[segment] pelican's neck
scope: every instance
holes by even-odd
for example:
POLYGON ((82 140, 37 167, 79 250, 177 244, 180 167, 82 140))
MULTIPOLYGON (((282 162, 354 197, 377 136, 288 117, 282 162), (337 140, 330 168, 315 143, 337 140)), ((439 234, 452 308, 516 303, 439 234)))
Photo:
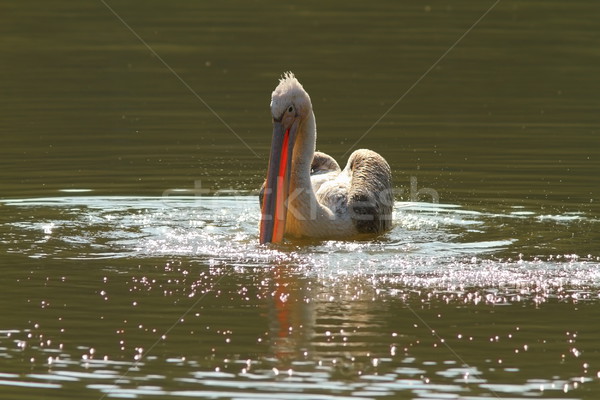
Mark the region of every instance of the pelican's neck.
POLYGON ((288 200, 287 205, 288 209, 285 228, 286 232, 294 236, 307 236, 314 237, 323 235, 325 229, 333 228, 332 232, 336 232, 337 227, 327 223, 332 220, 331 210, 319 203, 311 182, 311 168, 316 146, 316 125, 314 115, 311 110, 309 115, 299 128, 293 153, 288 200))
POLYGON ((313 115, 312 110, 306 120, 300 125, 293 151, 288 202, 287 206, 288 210, 286 221, 286 232, 299 236, 308 234, 306 226, 323 214, 322 208, 318 202, 312 186, 310 176, 312 160, 314 156, 316 141, 316 126, 314 114, 313 115))
POLYGON ((313 192, 310 176, 311 166, 315 151, 316 145, 316 125, 314 113, 311 111, 309 115, 301 125, 299 130, 293 152, 292 166, 290 186, 290 190, 299 189, 311 193, 313 192))

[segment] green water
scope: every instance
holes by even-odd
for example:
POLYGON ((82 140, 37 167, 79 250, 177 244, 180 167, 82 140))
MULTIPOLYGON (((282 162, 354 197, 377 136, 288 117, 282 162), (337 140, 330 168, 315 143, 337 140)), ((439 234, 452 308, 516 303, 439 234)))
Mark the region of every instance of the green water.
POLYGON ((349 2, 33 1, 0 3, 0 316, 0 397, 18 399, 182 398, 290 399, 395 398, 521 399, 526 398, 595 399, 600 396, 600 309, 600 24, 600 3, 593 1, 471 1, 349 2), (398 193, 393 231, 373 241, 304 241, 269 247, 257 245, 258 203, 255 191, 264 179, 271 137, 270 94, 282 72, 292 69, 311 96, 318 125, 318 148, 344 163, 350 151, 360 147, 375 149, 389 161, 398 193), (439 204, 431 203, 431 192, 439 195, 439 204))

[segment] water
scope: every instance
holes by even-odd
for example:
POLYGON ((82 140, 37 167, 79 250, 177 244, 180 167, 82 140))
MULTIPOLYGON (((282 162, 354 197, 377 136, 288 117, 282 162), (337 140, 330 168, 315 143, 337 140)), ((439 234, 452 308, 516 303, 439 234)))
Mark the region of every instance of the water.
POLYGON ((457 43, 493 3, 451 2, 380 3, 376 9, 359 2, 289 4, 285 3, 109 2, 26 1, 0 5, 0 74, 0 249, 3 278, 0 284, 0 395, 7 398, 213 398, 221 399, 526 398, 595 399, 599 396, 600 360, 597 350, 600 285, 600 162, 598 75, 600 29, 595 19, 600 6, 584 0, 565 3, 501 1, 457 43), (392 167, 397 193, 394 229, 382 237, 366 241, 297 241, 275 246, 257 245, 258 203, 255 191, 263 181, 270 141, 269 97, 280 73, 292 69, 312 96, 319 131, 318 148, 345 162, 344 154, 359 146, 381 151, 392 167), (108 6, 156 52, 151 52, 113 13, 108 6))
MULTIPOLYGON (((208 398, 375 398, 403 393, 417 398, 451 394, 458 396, 552 396, 587 390, 598 382, 596 346, 600 269, 599 257, 557 253, 531 257, 532 246, 511 235, 515 226, 558 231, 576 221, 597 233, 597 222, 580 215, 540 215, 520 207, 507 214, 492 214, 447 204, 397 203, 395 229, 375 241, 311 241, 273 246, 257 245, 258 203, 256 196, 202 197, 104 197, 77 195, 2 201, 6 258, 16 260, 5 276, 5 328, 0 335, 4 361, 2 385, 14 395, 30 396, 40 390, 54 389, 58 398, 68 393, 116 397, 177 396, 208 398)), ((552 242, 538 244, 542 249, 553 249, 552 242)))

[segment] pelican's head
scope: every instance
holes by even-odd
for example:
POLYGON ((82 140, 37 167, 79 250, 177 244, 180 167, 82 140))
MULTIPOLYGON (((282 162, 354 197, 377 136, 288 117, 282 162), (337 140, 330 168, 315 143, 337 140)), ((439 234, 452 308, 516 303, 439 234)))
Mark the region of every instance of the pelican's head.
POLYGON ((272 93, 270 108, 274 121, 278 120, 283 122, 284 117, 289 119, 292 115, 304 119, 312 110, 312 106, 310 98, 308 94, 300 83, 291 72, 286 72, 280 80, 279 84, 272 93))
POLYGON ((289 184, 293 151, 299 127, 308 115, 312 114, 312 105, 309 95, 291 72, 286 72, 280 80, 279 84, 273 92, 271 100, 271 111, 273 119, 273 138, 261 212, 260 235, 260 243, 279 242, 283 239, 287 211, 284 206, 289 193, 289 184))

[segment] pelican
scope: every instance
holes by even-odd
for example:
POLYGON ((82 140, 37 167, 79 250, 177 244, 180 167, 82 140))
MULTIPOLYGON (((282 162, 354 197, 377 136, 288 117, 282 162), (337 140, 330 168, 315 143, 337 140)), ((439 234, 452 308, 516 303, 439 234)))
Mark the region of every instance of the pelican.
POLYGON ((349 238, 363 233, 376 234, 384 232, 391 227, 394 200, 390 167, 383 157, 371 150, 363 149, 353 151, 343 171, 332 157, 324 153, 316 152, 316 124, 310 97, 293 73, 287 71, 272 94, 270 107, 273 119, 273 135, 266 180, 260 193, 261 215, 259 240, 261 244, 281 242, 284 237, 306 237, 326 239, 349 238))

